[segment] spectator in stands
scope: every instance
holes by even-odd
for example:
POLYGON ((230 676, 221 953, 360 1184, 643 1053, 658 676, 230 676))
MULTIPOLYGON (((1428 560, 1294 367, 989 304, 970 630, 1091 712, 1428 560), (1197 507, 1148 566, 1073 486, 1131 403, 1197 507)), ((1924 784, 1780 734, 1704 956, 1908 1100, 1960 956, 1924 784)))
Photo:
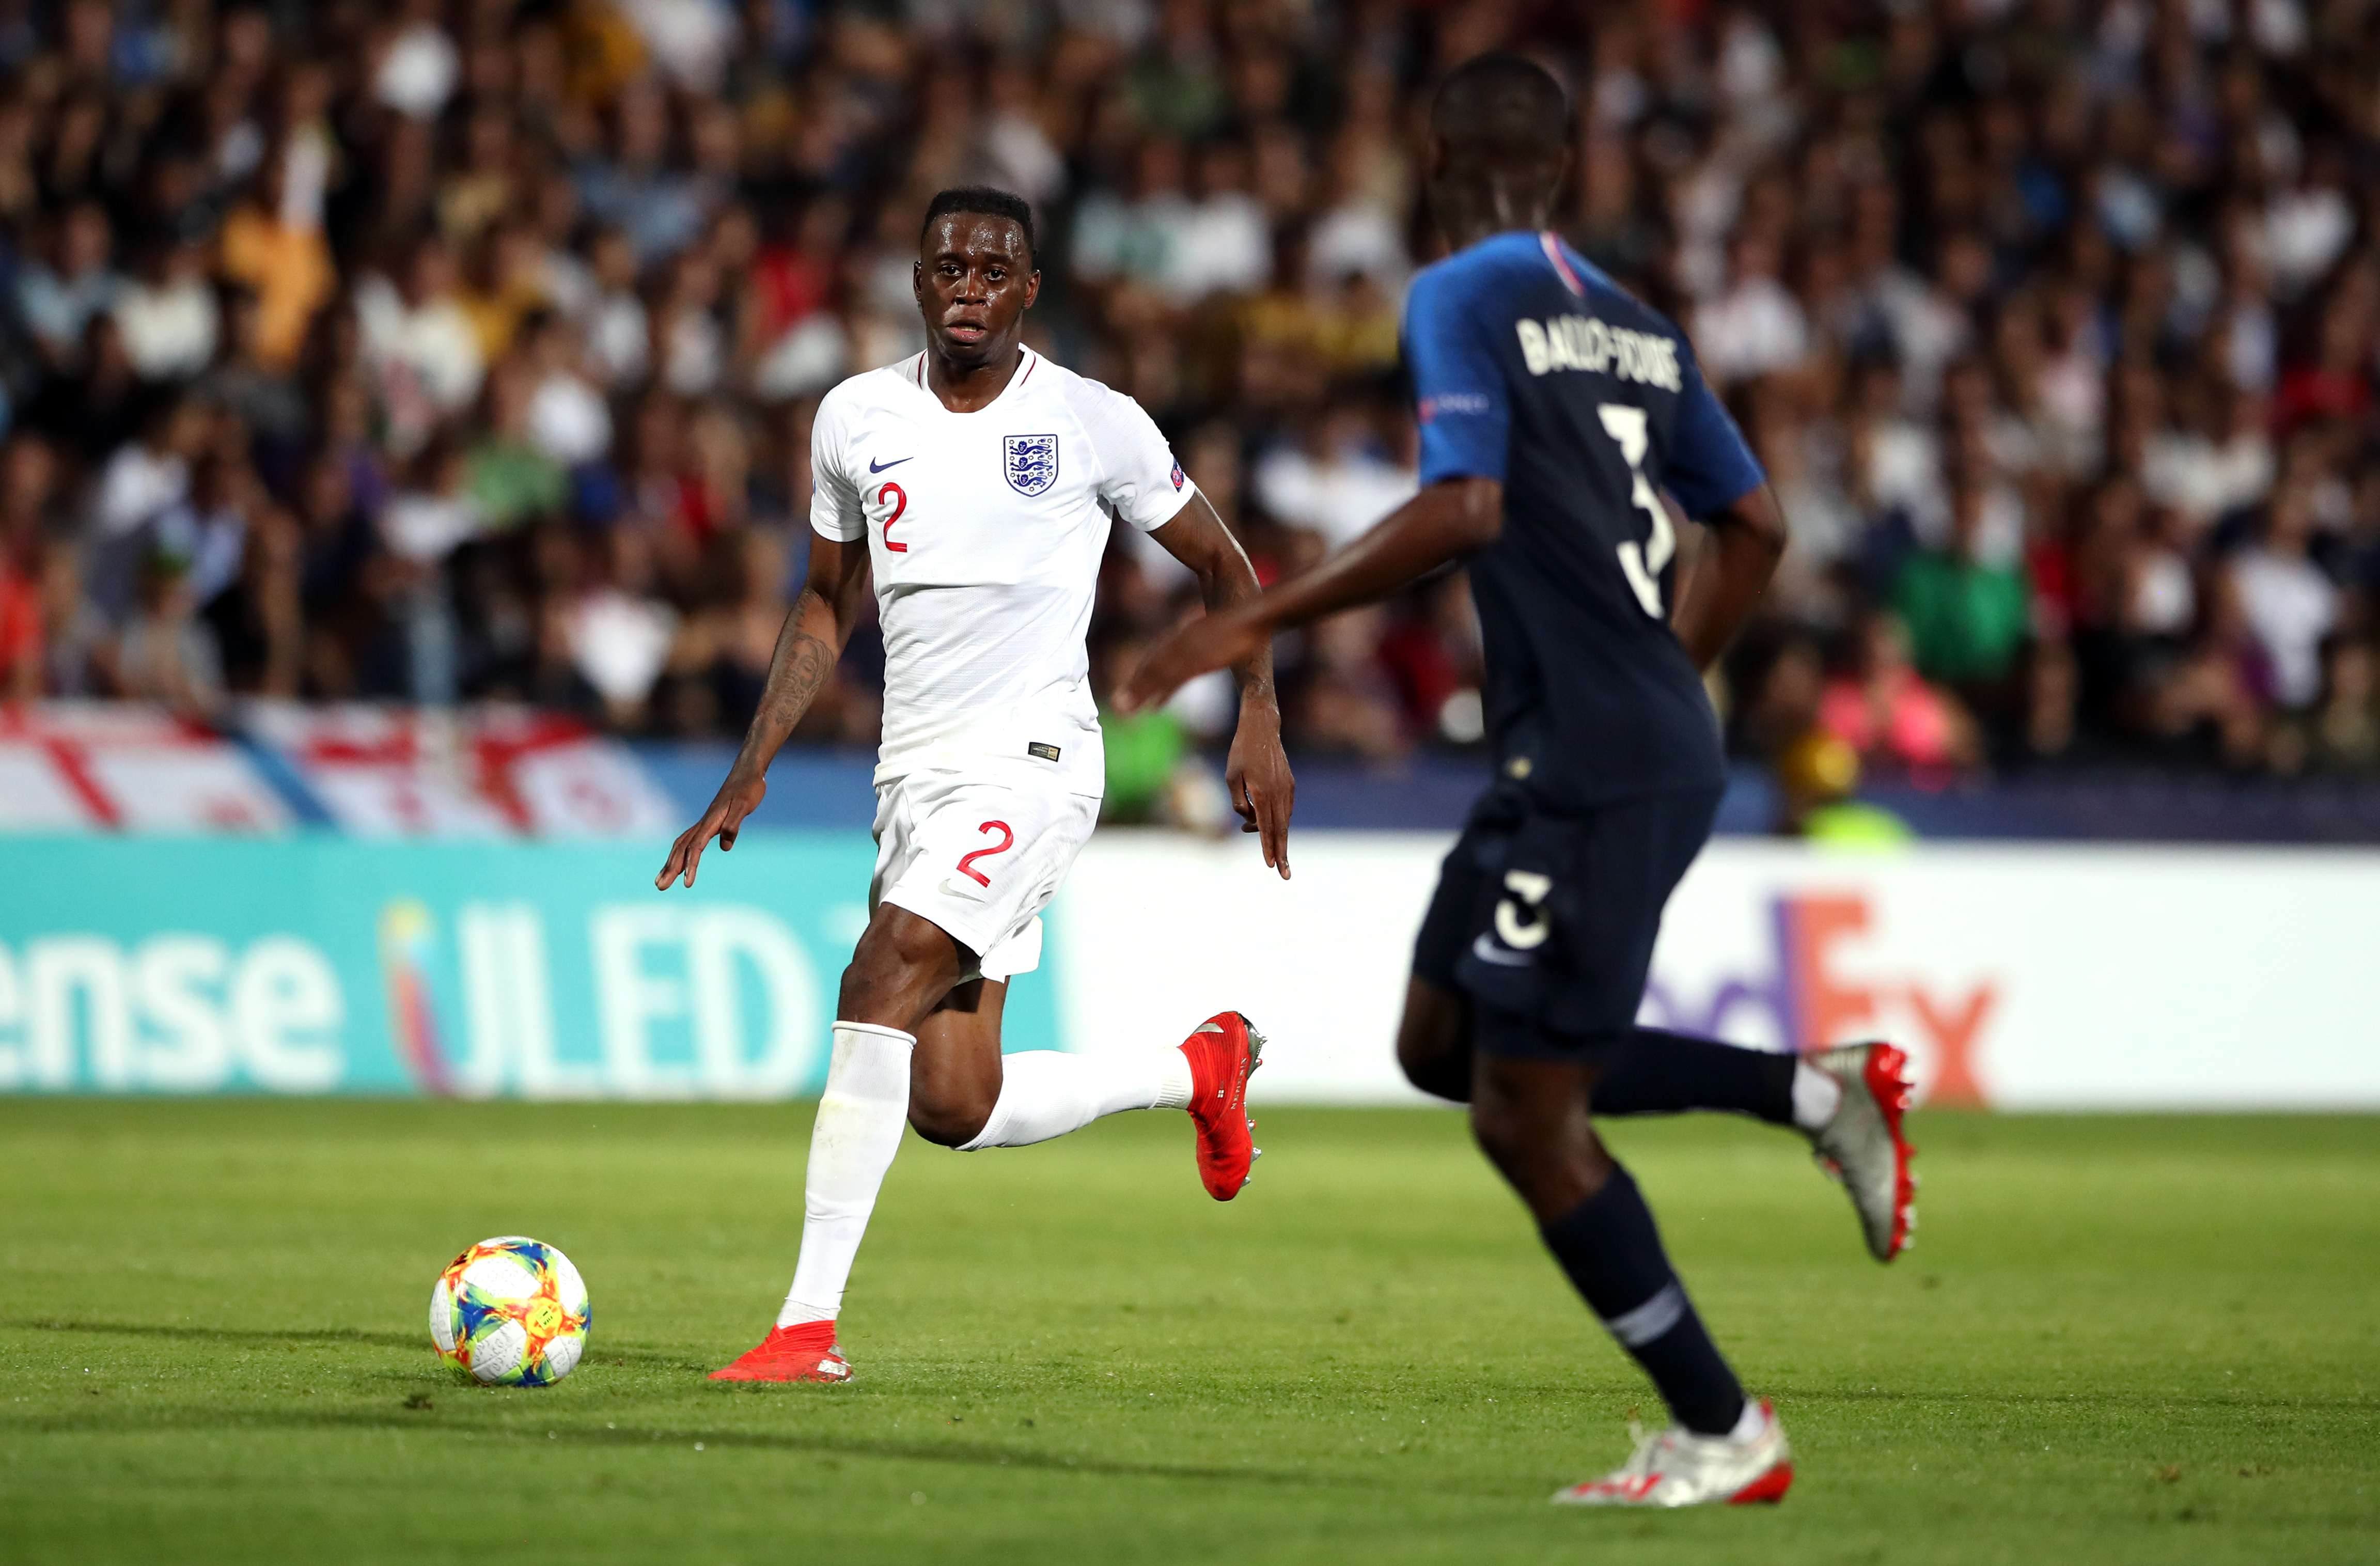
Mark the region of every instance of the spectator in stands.
POLYGON ((111 659, 115 693, 129 698, 158 703, 195 718, 209 716, 223 699, 223 685, 219 656, 211 632, 195 616, 187 584, 188 559, 160 544, 140 562, 135 609, 119 635, 111 659))
POLYGON ((1961 687, 1985 687, 2005 680, 2012 672, 2030 626, 2030 592, 2024 576, 2011 564, 1989 563, 1980 552, 1988 495, 1983 484, 1970 478, 1954 485, 1949 500, 1949 532, 1945 547, 1915 551, 1901 568, 1893 593, 1894 607, 1907 628, 1915 668, 1928 679, 1961 687))
POLYGON ((1254 473, 1256 495, 1271 516, 1287 526, 1309 530, 1326 551, 1343 547, 1409 498, 1417 487, 1414 469, 1397 463, 1385 449, 1368 409, 1357 404, 1340 403, 1311 421, 1304 440, 1280 447, 1259 461, 1254 473))
POLYGON ((226 688, 235 693, 281 698, 298 696, 304 673, 304 612, 302 595, 302 534, 294 518, 279 507, 266 507, 257 516, 247 533, 238 578, 208 607, 205 621, 219 653, 226 688))
POLYGON ((479 337, 456 297, 455 262, 449 244, 433 231, 417 235, 404 255, 400 283, 378 272, 366 276, 356 288, 355 306, 365 363, 373 376, 376 399, 387 418, 389 447, 400 457, 412 455, 445 418, 460 413, 479 394, 485 368, 479 337))
POLYGON ((599 383, 614 392, 632 389, 643 382, 650 358, 649 315, 636 291, 637 269, 635 249, 626 231, 615 227, 598 230, 589 245, 589 275, 591 294, 579 324, 584 333, 589 367, 599 383))
POLYGON ((296 132, 266 164, 255 192, 226 215, 218 240, 218 272, 225 279, 251 290, 260 310, 251 350, 261 366, 285 371, 295 364, 317 311, 335 295, 337 276, 322 227, 322 164, 327 160, 323 129, 317 126, 296 132))
POLYGON ((2256 540, 2232 557, 2228 571, 2229 589, 2235 594, 2258 667, 2254 678, 2265 698, 2285 710, 2302 711, 2313 704, 2322 689, 2321 646, 2338 620, 2338 593, 2334 583, 2312 556, 2315 498, 2311 481, 2284 483, 2267 509, 2256 540))
POLYGON ((207 270, 208 254, 195 236, 174 235, 153 241, 140 273, 119 292, 111 307, 134 370, 146 381, 182 381, 196 375, 214 358, 220 326, 217 301, 207 270))
POLYGON ((20 318, 52 370, 68 370, 79 365, 86 330, 92 319, 113 310, 126 289, 123 278, 111 267, 112 228, 104 207, 95 199, 82 199, 67 208, 55 218, 46 257, 25 265, 16 280, 17 306, 20 318))
POLYGON ((85 556, 85 588, 107 620, 117 621, 129 610, 148 564, 154 560, 160 524, 189 498, 193 465, 210 443, 213 434, 213 411, 194 396, 181 396, 161 405, 150 415, 140 437, 117 447, 93 483, 79 536, 85 556))
POLYGON ((565 469, 537 442, 533 415, 542 379, 536 361, 523 354, 504 360, 488 378, 481 402, 481 432, 465 458, 463 487, 478 527, 501 532, 536 516, 561 512, 569 492, 565 469))
POLYGON ((1185 192, 1184 159, 1180 143, 1170 136, 1153 135, 1142 140, 1131 162, 1132 176, 1126 194, 1098 188, 1086 198, 1077 213, 1072 260, 1075 275, 1094 285, 1128 282, 1159 288, 1179 285, 1195 260, 1187 250, 1196 212, 1185 192))
POLYGON ((1856 629, 1851 668, 1827 682, 1817 705, 1817 729, 1849 746, 1853 755, 1872 765, 1940 778, 1955 768, 1972 765, 1980 758, 1980 745, 1973 723, 1957 699, 1928 683, 1912 663, 1909 633, 1894 615, 1880 613, 1868 615, 1856 629))
POLYGON ((1693 334, 1697 358, 1715 386, 1723 390, 1738 381, 1800 367, 1808 348, 1808 328, 1801 305, 1780 282, 1777 243, 1766 234, 1745 232, 1735 239, 1728 289, 1702 305, 1694 314, 1693 334))

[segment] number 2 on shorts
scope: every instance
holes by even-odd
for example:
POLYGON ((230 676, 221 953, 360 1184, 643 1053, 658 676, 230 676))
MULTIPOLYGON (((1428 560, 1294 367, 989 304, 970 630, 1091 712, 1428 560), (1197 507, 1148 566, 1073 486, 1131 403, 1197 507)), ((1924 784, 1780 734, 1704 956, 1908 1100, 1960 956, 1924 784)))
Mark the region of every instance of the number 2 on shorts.
POLYGON ((957 871, 988 889, 990 883, 989 876, 974 868, 975 860, 1003 853, 1013 846, 1014 837, 1012 829, 1002 820, 988 820, 980 825, 979 832, 987 833, 996 831, 1001 834, 1001 841, 995 845, 976 850, 962 856, 957 863, 957 871))

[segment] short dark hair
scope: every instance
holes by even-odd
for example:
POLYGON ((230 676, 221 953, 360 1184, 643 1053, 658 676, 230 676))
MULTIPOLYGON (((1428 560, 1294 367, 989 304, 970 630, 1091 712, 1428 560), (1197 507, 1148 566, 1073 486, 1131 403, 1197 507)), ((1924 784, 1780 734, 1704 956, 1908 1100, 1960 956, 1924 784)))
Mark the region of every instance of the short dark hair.
POLYGON ((1498 52, 1476 56, 1455 68, 1439 88, 1430 113, 1430 129, 1459 155, 1497 160, 1540 160, 1559 156, 1567 140, 1568 105, 1561 87, 1544 67, 1515 54, 1498 52))
POLYGON ((1038 266, 1038 246, 1031 206, 1022 196, 984 185, 942 189, 929 202, 920 234, 921 247, 931 233, 936 219, 953 213, 987 215, 1014 221, 1019 227, 1029 261, 1038 266))

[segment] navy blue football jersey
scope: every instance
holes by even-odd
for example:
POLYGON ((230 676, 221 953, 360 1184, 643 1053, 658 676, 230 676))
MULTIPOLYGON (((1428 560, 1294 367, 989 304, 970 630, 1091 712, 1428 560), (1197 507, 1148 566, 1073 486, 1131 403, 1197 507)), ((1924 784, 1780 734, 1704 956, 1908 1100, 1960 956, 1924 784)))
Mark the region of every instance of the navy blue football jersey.
POLYGON ((1691 518, 1706 517, 1759 486, 1765 474, 1699 371, 1683 334, 1548 233, 1512 232, 1488 238, 1421 272, 1408 294, 1403 332, 1421 431, 1421 482, 1474 475, 1503 483, 1504 523, 1499 540, 1466 562, 1486 645, 1488 722, 1501 771, 1550 807, 1572 808, 1662 790, 1711 786, 1724 777, 1718 727, 1698 674, 1669 625, 1678 540, 1659 493, 1666 489, 1691 518))

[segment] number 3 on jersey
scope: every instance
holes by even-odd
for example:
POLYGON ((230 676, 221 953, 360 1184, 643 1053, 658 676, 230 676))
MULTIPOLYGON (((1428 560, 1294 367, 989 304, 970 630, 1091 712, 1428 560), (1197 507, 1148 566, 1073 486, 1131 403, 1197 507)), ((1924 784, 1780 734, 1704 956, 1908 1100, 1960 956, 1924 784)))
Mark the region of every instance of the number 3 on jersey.
POLYGON ((1616 548, 1622 570, 1645 613, 1657 619, 1663 618, 1659 576, 1676 551, 1675 533, 1669 516, 1641 468, 1648 445, 1647 415, 1643 408, 1624 404, 1602 404, 1597 409, 1603 427, 1618 444, 1630 470, 1632 485, 1631 504, 1647 512, 1653 523, 1649 539, 1643 544, 1629 540, 1616 548))
POLYGON ((907 552, 909 547, 906 542, 894 540, 891 532, 894 524, 899 521, 905 511, 906 492, 896 483, 888 481, 878 490, 875 498, 880 505, 890 504, 892 508, 882 522, 884 546, 889 552, 907 552))

